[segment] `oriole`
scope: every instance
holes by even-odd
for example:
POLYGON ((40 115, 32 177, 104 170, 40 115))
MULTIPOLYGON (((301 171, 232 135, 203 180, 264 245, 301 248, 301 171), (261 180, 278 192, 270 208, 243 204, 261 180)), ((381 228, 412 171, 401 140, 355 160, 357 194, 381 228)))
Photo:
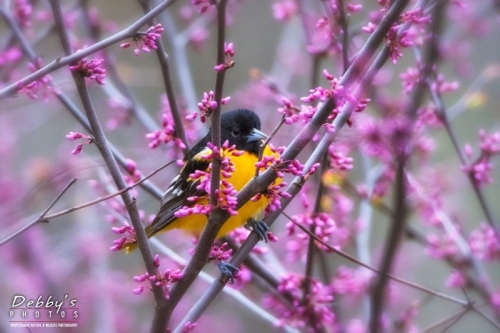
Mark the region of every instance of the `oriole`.
MULTIPOLYGON (((208 197, 207 193, 196 188, 202 179, 194 180, 189 176, 199 170, 207 171, 210 161, 201 157, 210 155, 211 151, 206 144, 211 141, 212 130, 210 129, 207 135, 189 150, 184 159, 184 164, 179 173, 171 182, 162 199, 159 211, 150 225, 145 228, 148 238, 159 232, 164 232, 175 228, 182 229, 197 236, 201 234, 208 220, 207 214, 194 214, 178 218, 173 213, 185 206, 204 205, 208 204, 208 197), (191 202, 186 199, 193 196, 198 196, 197 201, 191 202)), ((268 137, 261 130, 261 120, 255 112, 245 109, 238 109, 221 114, 221 142, 229 141, 229 146, 234 145, 241 154, 230 156, 231 161, 234 165, 234 172, 228 180, 233 186, 236 191, 240 191, 255 175, 255 164, 258 160, 258 155, 262 141, 268 137)), ((266 226, 258 221, 269 201, 263 194, 258 201, 248 201, 238 210, 238 214, 230 217, 224 224, 218 234, 218 238, 223 237, 236 228, 245 225, 249 220, 261 238, 265 238, 266 226)), ((263 156, 270 156, 274 154, 267 145, 263 152, 263 156)), ((135 242, 125 246, 127 253, 136 247, 135 242)))

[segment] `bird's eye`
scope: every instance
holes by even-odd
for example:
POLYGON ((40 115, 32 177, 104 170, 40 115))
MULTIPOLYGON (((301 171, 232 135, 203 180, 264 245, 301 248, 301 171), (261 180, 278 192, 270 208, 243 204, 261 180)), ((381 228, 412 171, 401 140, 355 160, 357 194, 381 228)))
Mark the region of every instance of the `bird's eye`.
POLYGON ((231 133, 233 137, 237 137, 240 136, 241 132, 239 128, 238 127, 234 127, 233 129, 232 127, 231 133))

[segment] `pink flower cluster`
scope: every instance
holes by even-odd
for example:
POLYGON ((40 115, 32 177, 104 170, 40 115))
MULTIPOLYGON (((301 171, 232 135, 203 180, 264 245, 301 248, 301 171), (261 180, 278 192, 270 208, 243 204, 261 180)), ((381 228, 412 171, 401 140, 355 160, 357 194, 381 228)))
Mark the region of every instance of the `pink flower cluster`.
MULTIPOLYGON (((324 102, 328 99, 333 97, 335 99, 336 107, 328 118, 328 121, 331 122, 335 119, 340 109, 346 102, 357 103, 354 112, 362 112, 370 101, 370 99, 364 99, 358 100, 350 94, 350 92, 341 85, 338 78, 335 78, 324 68, 323 73, 324 78, 331 82, 329 89, 321 87, 317 87, 309 91, 309 95, 300 99, 303 102, 307 103, 320 102, 324 102)), ((313 117, 317 110, 317 107, 307 106, 303 106, 299 117, 306 123, 313 117)), ((330 132, 334 130, 332 126, 326 126, 328 131, 330 132)), ((350 119, 347 123, 350 127, 352 123, 350 119)))
POLYGON ((331 145, 328 150, 328 151, 330 158, 330 163, 332 167, 333 168, 340 171, 345 171, 352 170, 353 168, 353 158, 344 155, 344 153, 336 148, 334 145, 331 145))
MULTIPOLYGON (((146 32, 137 32, 132 38, 132 39, 136 46, 134 53, 136 56, 139 55, 141 50, 147 53, 151 52, 151 49, 156 50, 157 48, 156 41, 161 38, 161 34, 164 30, 161 24, 157 24, 154 26, 150 26, 146 32)), ((124 49, 130 47, 131 42, 121 43, 120 47, 124 49)))
MULTIPOLYGON (((19 85, 18 88, 18 92, 26 94, 30 99, 37 99, 38 95, 37 94, 39 90, 42 90, 43 92, 44 99, 47 99, 48 93, 54 91, 52 84, 52 77, 49 75, 45 75, 39 79, 34 81, 30 83, 25 86, 19 85)), ((28 67, 31 73, 35 72, 39 68, 43 65, 41 58, 37 58, 37 65, 32 63, 28 63, 28 67)))
POLYGON ((218 204, 214 207, 208 204, 195 203, 201 199, 208 201, 208 197, 210 192, 212 163, 210 163, 207 171, 197 170, 189 176, 194 180, 199 182, 196 189, 206 194, 199 196, 190 196, 187 200, 195 204, 191 206, 184 206, 173 214, 179 218, 195 214, 209 214, 215 208, 220 208, 227 211, 232 215, 237 215, 237 201, 236 196, 237 192, 229 180, 232 176, 235 169, 230 157, 243 155, 243 151, 236 150, 235 146, 230 146, 227 140, 220 149, 209 142, 206 145, 211 151, 201 158, 209 161, 215 158, 220 159, 221 163, 221 178, 219 190, 216 193, 218 204))
POLYGON ((211 0, 191 0, 191 4, 198 7, 198 10, 201 14, 202 13, 206 12, 208 8, 212 5, 214 5, 214 2, 211 0))
POLYGON ((478 229, 472 231, 468 241, 471 250, 474 255, 478 258, 485 261, 500 260, 500 242, 496 233, 494 229, 488 224, 483 222, 478 229))
POLYGON ((69 66, 70 70, 79 74, 83 77, 86 77, 96 82, 101 85, 105 85, 104 80, 106 76, 106 69, 99 67, 104 64, 104 59, 95 59, 88 62, 86 58, 82 58, 84 59, 79 60, 76 65, 69 66))
POLYGON ((281 0, 283 1, 276 2, 272 5, 273 13, 273 15, 276 20, 285 22, 290 20, 294 16, 298 13, 298 7, 296 1, 292 0, 281 0))
POLYGON ((369 292, 370 284, 373 276, 374 276, 373 272, 367 270, 363 268, 358 268, 354 269, 344 266, 340 266, 337 270, 335 276, 330 284, 334 293, 342 295, 347 295, 353 297, 358 297, 363 295, 369 292))
POLYGON ((469 174, 471 176, 478 186, 482 186, 486 184, 491 184, 493 181, 491 174, 493 167, 491 163, 491 158, 496 155, 500 155, 500 132, 495 133, 492 135, 488 136, 485 131, 481 129, 479 132, 480 143, 479 147, 480 149, 480 153, 476 160, 472 161, 472 148, 468 143, 465 147, 465 154, 470 163, 462 167, 462 171, 469 174))
POLYGON ((228 243, 224 242, 222 245, 218 246, 214 244, 211 249, 210 253, 209 260, 212 260, 225 261, 229 259, 233 251, 233 249, 229 248, 228 250, 228 243))
POLYGON ((214 68, 217 72, 224 70, 226 70, 234 66, 235 64, 233 58, 235 54, 234 46, 233 43, 226 43, 225 41, 224 46, 224 50, 225 62, 221 64, 216 65, 214 68))
POLYGON ((167 144, 172 143, 178 148, 182 150, 186 148, 184 144, 180 138, 176 137, 175 125, 172 116, 170 112, 165 112, 162 116, 162 125, 163 131, 157 130, 153 132, 145 134, 146 139, 150 141, 148 146, 153 149, 157 147, 162 143, 167 144))
POLYGON ((125 221, 123 222, 124 226, 120 227, 112 227, 111 229, 113 233, 122 235, 123 234, 127 234, 127 236, 122 237, 119 239, 112 241, 115 245, 110 248, 111 251, 115 252, 120 250, 128 245, 133 244, 136 242, 136 234, 134 228, 127 222, 125 221))
POLYGON ((71 152, 72 155, 76 155, 80 153, 82 151, 84 143, 85 144, 91 144, 95 141, 94 140, 93 136, 84 134, 77 132, 71 132, 65 137, 70 141, 74 141, 78 139, 82 139, 86 140, 85 142, 78 144, 76 148, 71 152))
POLYGON ((321 330, 322 325, 329 327, 335 324, 335 315, 332 310, 331 306, 334 300, 332 288, 324 285, 312 277, 308 277, 310 285, 308 294, 303 295, 305 277, 294 273, 289 273, 281 277, 281 281, 277 288, 277 292, 293 299, 293 307, 285 306, 281 298, 270 294, 264 301, 267 307, 274 310, 278 315, 282 321, 281 325, 288 324, 297 327, 309 327, 313 326, 315 330, 321 330))
POLYGON ((141 172, 137 169, 137 164, 134 160, 126 158, 126 170, 128 173, 128 175, 124 175, 125 181, 126 179, 127 184, 131 185, 132 184, 139 181, 142 177, 143 176, 141 172))
POLYGON ((31 16, 33 13, 33 7, 28 0, 15 0, 14 2, 15 14, 15 18, 21 28, 26 28, 31 26, 31 21, 30 23, 31 16))
MULTIPOLYGON (((203 124, 205 123, 207 118, 210 117, 214 109, 216 109, 218 105, 215 99, 215 95, 213 91, 208 92, 210 93, 205 92, 204 91, 202 101, 197 104, 200 112, 200 118, 203 124)), ((197 118, 198 113, 194 113, 185 117, 188 120, 193 120, 197 118)), ((230 96, 221 99, 221 104, 224 105, 230 101, 231 97, 230 96)))
MULTIPOLYGON (((396 64, 398 59, 403 56, 399 47, 406 48, 414 44, 413 37, 409 32, 409 30, 399 31, 403 23, 410 22, 414 24, 428 24, 430 21, 430 15, 424 15, 423 11, 419 8, 406 12, 402 14, 398 22, 392 26, 386 36, 386 45, 390 51, 390 57, 393 63, 396 64)), ((372 22, 368 22, 361 30, 366 33, 373 33, 378 25, 372 22)), ((390 1, 378 1, 384 7, 381 12, 386 10, 387 4, 390 1)))
POLYGON ((427 245, 425 250, 427 254, 434 258, 438 259, 447 258, 453 259, 454 258, 460 257, 460 251, 454 239, 450 235, 446 234, 439 236, 435 234, 429 234, 427 237, 427 245))
MULTIPOLYGON (((169 268, 162 273, 158 273, 157 275, 150 276, 147 272, 143 274, 138 276, 134 276, 133 280, 140 283, 147 280, 159 287, 163 287, 164 294, 166 299, 169 299, 170 295, 170 291, 172 284, 180 280, 183 276, 183 272, 179 269, 172 271, 169 268)), ((141 294, 145 286, 141 285, 134 289, 133 293, 137 295, 141 294)), ((158 267, 160 266, 159 257, 158 255, 155 255, 154 262, 155 266, 158 267)))
POLYGON ((289 99, 285 97, 281 97, 281 101, 280 101, 283 106, 277 109, 278 112, 283 114, 283 115, 285 119, 285 124, 293 124, 297 122, 300 118, 300 108, 292 103, 289 99))

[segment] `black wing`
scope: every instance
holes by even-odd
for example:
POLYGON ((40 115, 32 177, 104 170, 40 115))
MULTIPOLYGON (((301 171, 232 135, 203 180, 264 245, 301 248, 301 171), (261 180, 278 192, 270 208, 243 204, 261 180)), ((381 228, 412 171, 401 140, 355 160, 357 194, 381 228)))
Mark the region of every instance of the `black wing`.
POLYGON ((161 201, 160 209, 152 223, 145 230, 149 238, 166 227, 173 222, 176 218, 173 214, 183 206, 191 204, 187 199, 192 196, 201 196, 206 194, 204 190, 200 190, 196 189, 200 181, 195 181, 189 180, 189 175, 193 173, 197 170, 206 170, 209 165, 209 160, 196 159, 193 155, 187 162, 181 170, 181 171, 172 181, 165 193, 161 201))

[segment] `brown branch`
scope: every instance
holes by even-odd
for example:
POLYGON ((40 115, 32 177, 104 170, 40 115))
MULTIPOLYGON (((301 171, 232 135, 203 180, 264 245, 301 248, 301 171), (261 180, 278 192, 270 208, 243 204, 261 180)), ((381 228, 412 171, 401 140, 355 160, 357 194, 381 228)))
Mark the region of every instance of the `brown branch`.
MULTIPOLYGON (((110 148, 94 107, 83 76, 77 72, 72 72, 73 79, 92 130, 95 140, 95 145, 99 150, 118 189, 123 189, 127 187, 126 183, 110 148)), ((150 276, 154 276, 159 272, 156 267, 154 261, 146 234, 142 225, 140 217, 135 200, 127 190, 121 196, 136 234, 137 243, 144 261, 147 271, 150 276)), ((151 332, 156 333, 164 333, 166 326, 166 322, 162 314, 162 310, 166 305, 166 300, 162 288, 151 282, 151 287, 155 301, 155 312, 151 332)), ((58 0, 49 0, 56 24, 62 46, 66 55, 69 56, 73 52, 66 27, 64 23, 62 9, 58 0)))

